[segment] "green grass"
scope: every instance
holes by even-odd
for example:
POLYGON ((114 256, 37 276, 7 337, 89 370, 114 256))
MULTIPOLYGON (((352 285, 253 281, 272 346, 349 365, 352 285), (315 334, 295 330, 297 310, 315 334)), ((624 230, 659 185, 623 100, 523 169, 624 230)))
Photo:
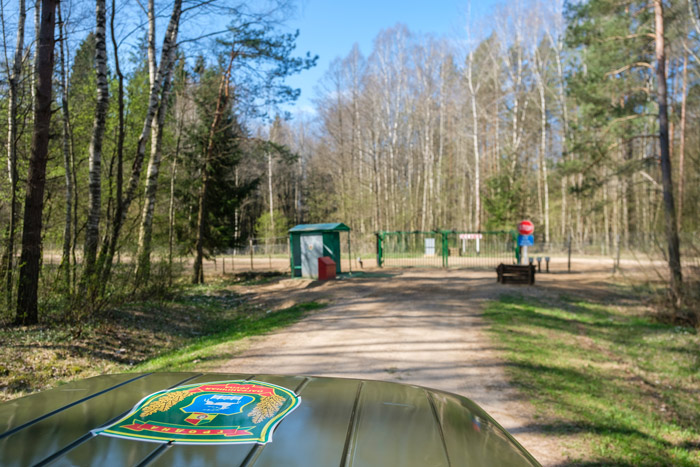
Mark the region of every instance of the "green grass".
POLYGON ((646 466, 659 465, 700 466, 700 338, 695 329, 660 324, 630 309, 606 307, 585 302, 562 299, 548 302, 510 296, 489 304, 484 312, 495 338, 504 347, 511 378, 529 397, 537 409, 545 430, 566 440, 567 453, 574 463, 581 465, 615 465, 646 466))
POLYGON ((139 371, 213 370, 221 366, 238 352, 245 337, 260 335, 297 321, 307 313, 324 306, 316 302, 302 303, 283 310, 269 309, 260 302, 234 292, 230 286, 242 285, 254 292, 256 286, 285 277, 278 274, 256 272, 213 278, 205 285, 178 284, 163 293, 143 293, 124 297, 79 324, 48 319, 36 326, 0 327, 0 401, 16 398, 39 390, 49 389, 65 382, 100 374, 139 371))
POLYGON ((133 367, 133 371, 137 372, 152 371, 186 371, 205 366, 210 368, 223 363, 235 355, 238 341, 246 337, 261 335, 291 324, 299 320, 309 312, 325 306, 316 302, 307 302, 274 312, 258 312, 239 315, 212 323, 213 328, 218 330, 209 335, 196 339, 179 349, 171 351, 133 367))

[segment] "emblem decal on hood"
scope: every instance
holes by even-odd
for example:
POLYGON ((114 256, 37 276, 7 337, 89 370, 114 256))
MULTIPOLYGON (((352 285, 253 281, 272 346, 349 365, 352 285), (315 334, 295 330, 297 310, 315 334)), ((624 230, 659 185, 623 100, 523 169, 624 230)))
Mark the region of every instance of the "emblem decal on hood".
POLYGON ((272 434, 276 425, 301 403, 301 398, 291 390, 269 383, 244 380, 236 380, 186 385, 152 394, 141 400, 127 415, 111 425, 94 430, 95 434, 154 442, 184 444, 233 444, 256 443, 264 444, 272 441, 272 434))

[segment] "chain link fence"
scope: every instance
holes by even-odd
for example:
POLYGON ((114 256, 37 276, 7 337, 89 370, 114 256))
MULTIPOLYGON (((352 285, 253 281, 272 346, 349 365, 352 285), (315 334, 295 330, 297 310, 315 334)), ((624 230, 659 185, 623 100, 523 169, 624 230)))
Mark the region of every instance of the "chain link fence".
MULTIPOLYGON (((436 231, 427 232, 413 231, 378 232, 375 236, 375 253, 380 267, 447 267, 480 269, 494 267, 501 263, 510 264, 517 262, 517 234, 513 231, 484 232, 436 231)), ((534 245, 528 248, 529 261, 540 262, 543 266, 550 261, 565 265, 567 270, 575 269, 577 263, 608 265, 617 270, 622 266, 659 267, 661 271, 666 267, 668 256, 667 242, 664 234, 653 233, 621 235, 588 235, 581 237, 557 238, 547 242, 542 234, 536 234, 534 245)), ((696 233, 681 233, 680 238, 681 262, 685 274, 694 277, 700 276, 700 235, 696 233)), ((368 254, 366 246, 361 255, 368 254)))
MULTIPOLYGON (((386 268, 403 267, 463 268, 481 269, 494 267, 501 263, 511 264, 516 262, 516 235, 510 231, 484 232, 479 233, 455 231, 401 232, 397 231, 372 233, 350 232, 351 251, 347 251, 347 242, 341 238, 341 267, 343 271, 382 267, 386 268)), ((632 266, 636 264, 666 267, 667 247, 665 235, 653 233, 599 236, 590 235, 583 238, 556 238, 546 242, 543 235, 536 233, 534 245, 528 248, 528 255, 535 263, 539 257, 544 268, 545 257, 555 261, 575 270, 577 262, 606 264, 618 269, 622 265, 632 266)), ((204 259, 205 273, 226 274, 249 271, 271 271, 288 272, 290 268, 289 237, 252 238, 239 246, 204 259)), ((690 277, 700 277, 700 233, 681 233, 680 238, 681 261, 684 273, 690 277)), ((56 268, 61 261, 60 247, 46 245, 44 251, 44 264, 56 268)), ((172 260, 181 274, 186 274, 193 261, 193 255, 175 255, 172 260)), ((115 264, 129 264, 135 252, 126 250, 115 257, 115 264)), ((153 263, 168 263, 167 251, 157 250, 152 257, 153 263)), ((81 263, 80 248, 75 258, 81 263)))
POLYGON ((482 232, 434 231, 425 232, 417 231, 410 232, 402 231, 395 232, 379 232, 376 237, 378 262, 383 267, 444 267, 485 268, 494 267, 501 263, 513 263, 515 239, 511 232, 504 231, 482 232))

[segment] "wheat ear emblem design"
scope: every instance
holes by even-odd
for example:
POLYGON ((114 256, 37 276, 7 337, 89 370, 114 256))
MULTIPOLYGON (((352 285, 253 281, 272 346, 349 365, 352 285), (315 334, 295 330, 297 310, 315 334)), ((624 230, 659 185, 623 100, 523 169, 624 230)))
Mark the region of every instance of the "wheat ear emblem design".
POLYGON ((147 404, 141 412, 141 417, 146 417, 154 413, 167 411, 176 404, 189 396, 190 394, 184 391, 167 393, 147 404))
POLYGON ((257 424, 265 420, 274 416, 279 410, 286 399, 276 393, 270 396, 265 396, 261 397, 260 401, 250 413, 249 416, 255 424, 257 424))

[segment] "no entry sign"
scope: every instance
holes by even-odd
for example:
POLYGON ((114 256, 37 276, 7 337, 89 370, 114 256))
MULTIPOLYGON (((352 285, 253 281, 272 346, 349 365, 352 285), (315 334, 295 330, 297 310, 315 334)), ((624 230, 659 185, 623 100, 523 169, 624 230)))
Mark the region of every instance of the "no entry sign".
POLYGON ((518 230, 519 234, 524 235, 532 235, 534 232, 534 225, 531 221, 527 220, 522 220, 518 225, 518 230))

